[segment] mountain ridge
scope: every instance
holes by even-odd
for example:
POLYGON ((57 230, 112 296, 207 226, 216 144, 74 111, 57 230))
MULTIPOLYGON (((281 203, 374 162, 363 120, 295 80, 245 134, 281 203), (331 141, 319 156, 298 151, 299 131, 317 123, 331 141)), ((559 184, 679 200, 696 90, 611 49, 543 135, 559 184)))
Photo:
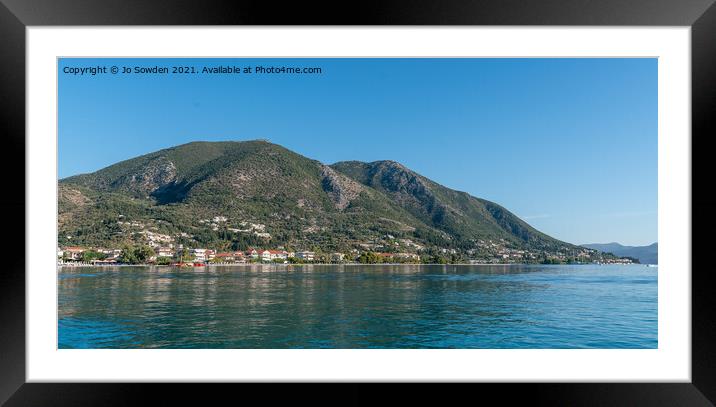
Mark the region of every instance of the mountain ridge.
POLYGON ((594 251, 557 240, 537 230, 502 206, 444 186, 413 171, 398 162, 389 160, 371 162, 345 161, 327 165, 265 140, 215 142, 192 142, 160 150, 116 163, 94 172, 67 177, 59 181, 59 244, 114 245, 132 243, 168 244, 190 246, 202 245, 223 248, 239 248, 251 245, 267 245, 341 251, 402 251, 480 260, 513 259, 532 261, 591 259, 597 255, 594 251))
POLYGON ((643 246, 629 246, 623 245, 617 242, 612 242, 610 243, 599 243, 583 244, 581 246, 607 253, 611 253, 617 256, 624 257, 629 257, 638 259, 642 264, 658 264, 658 242, 643 246))

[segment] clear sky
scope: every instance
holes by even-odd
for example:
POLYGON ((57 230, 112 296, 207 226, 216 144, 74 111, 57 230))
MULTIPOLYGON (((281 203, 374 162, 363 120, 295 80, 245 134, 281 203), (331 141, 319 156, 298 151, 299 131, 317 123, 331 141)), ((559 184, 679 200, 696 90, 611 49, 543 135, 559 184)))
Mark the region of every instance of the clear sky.
POLYGON ((645 245, 657 241, 657 59, 162 59, 61 59, 59 66, 59 178, 95 171, 116 162, 175 145, 196 141, 267 139, 306 156, 329 164, 345 160, 395 160, 439 183, 503 205, 541 231, 559 239, 576 244, 616 242, 629 245, 645 245), (64 68, 93 66, 114 66, 252 66, 290 66, 321 67, 322 74, 219 74, 157 75, 121 74, 75 75, 64 73, 64 68))

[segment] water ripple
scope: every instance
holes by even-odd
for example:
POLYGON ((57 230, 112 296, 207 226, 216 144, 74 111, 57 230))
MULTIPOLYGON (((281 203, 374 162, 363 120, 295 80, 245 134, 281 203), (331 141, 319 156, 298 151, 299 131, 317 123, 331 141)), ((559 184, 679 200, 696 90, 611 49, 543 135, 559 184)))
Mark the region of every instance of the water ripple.
POLYGON ((267 267, 214 267, 184 270, 165 268, 85 268, 80 272, 62 269, 58 274, 59 348, 468 348, 657 348, 657 268, 629 266, 288 266, 267 267))

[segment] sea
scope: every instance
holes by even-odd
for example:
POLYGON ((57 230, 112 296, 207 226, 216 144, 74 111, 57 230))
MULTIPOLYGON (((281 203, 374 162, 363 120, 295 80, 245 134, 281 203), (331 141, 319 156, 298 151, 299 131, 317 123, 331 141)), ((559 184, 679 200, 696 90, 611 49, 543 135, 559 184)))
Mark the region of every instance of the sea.
POLYGON ((240 265, 191 268, 154 267, 58 267, 58 348, 263 349, 653 349, 658 347, 658 268, 641 265, 240 265))

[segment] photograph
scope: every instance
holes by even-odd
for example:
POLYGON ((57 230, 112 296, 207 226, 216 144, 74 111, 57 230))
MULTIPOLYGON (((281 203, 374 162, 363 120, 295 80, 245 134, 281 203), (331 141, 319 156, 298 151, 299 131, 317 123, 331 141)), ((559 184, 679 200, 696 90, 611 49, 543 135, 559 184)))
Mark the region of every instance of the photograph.
POLYGON ((716 121, 716 0, 504 2, 360 2, 343 7, 302 2, 282 5, 252 2, 148 2, 0 0, 0 110, 7 191, 3 205, 12 244, 0 285, 0 406, 222 404, 252 385, 292 388, 290 392, 270 392, 269 402, 355 405, 432 403, 459 404, 479 393, 508 405, 561 406, 713 406, 716 401, 716 319, 711 271, 698 263, 709 250, 713 200, 702 192, 712 172, 705 158, 716 121), (332 384, 336 395, 294 391, 302 384, 332 384), (435 392, 431 384, 460 383, 463 391, 435 392), (392 393, 371 384, 418 384, 392 393))
POLYGON ((57 57, 57 349, 659 349, 658 276, 658 193, 659 181, 658 58, 549 58, 423 57, 239 58, 57 57))

